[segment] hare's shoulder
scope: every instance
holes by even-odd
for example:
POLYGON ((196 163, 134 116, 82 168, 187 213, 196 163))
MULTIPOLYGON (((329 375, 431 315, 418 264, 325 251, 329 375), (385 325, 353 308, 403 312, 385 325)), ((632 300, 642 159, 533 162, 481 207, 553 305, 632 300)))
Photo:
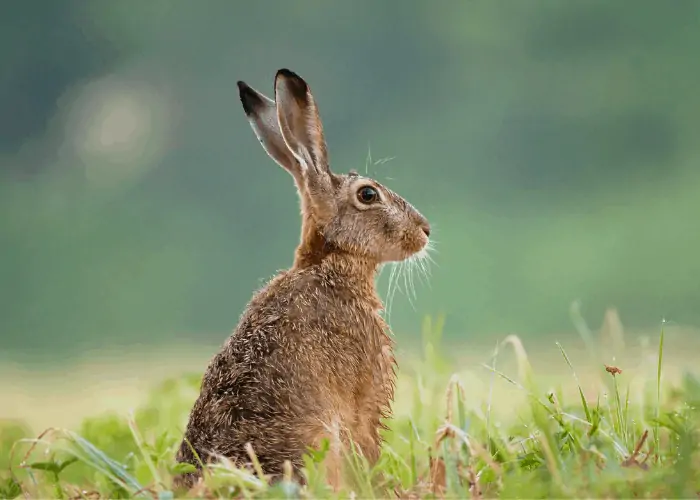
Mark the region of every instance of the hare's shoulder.
POLYGON ((355 316, 359 313, 366 313, 377 317, 382 305, 374 289, 360 285, 351 278, 319 266, 287 271, 277 275, 263 288, 252 299, 247 312, 253 316, 258 316, 262 319, 281 319, 291 321, 301 320, 309 322, 319 319, 327 319, 330 312, 335 317, 355 316))
POLYGON ((229 342, 229 349, 235 358, 247 361, 281 355, 313 356, 317 359, 337 357, 339 353, 350 354, 357 350, 364 352, 367 345, 383 344, 387 327, 379 313, 381 305, 373 290, 362 290, 342 276, 316 268, 308 268, 303 270, 282 272, 275 277, 252 298, 229 342))

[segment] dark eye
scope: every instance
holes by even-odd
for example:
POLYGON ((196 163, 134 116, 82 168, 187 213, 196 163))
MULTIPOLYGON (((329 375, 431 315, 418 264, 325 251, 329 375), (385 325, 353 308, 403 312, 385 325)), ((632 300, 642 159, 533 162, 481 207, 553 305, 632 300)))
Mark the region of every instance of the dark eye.
POLYGON ((375 202, 380 198, 376 189, 370 186, 364 186, 358 190, 357 194, 358 200, 362 203, 366 204, 370 204, 375 202))

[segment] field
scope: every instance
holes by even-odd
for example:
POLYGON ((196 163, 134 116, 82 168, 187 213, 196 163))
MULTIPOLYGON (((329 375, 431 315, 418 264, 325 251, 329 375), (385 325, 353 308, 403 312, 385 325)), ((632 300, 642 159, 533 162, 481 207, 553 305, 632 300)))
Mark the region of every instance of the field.
POLYGON ((623 334, 614 312, 607 316, 601 333, 592 334, 584 324, 577 325, 580 333, 524 345, 517 336, 504 336, 489 346, 472 346, 466 341, 448 345, 442 339, 440 321, 426 319, 421 344, 399 351, 400 368, 394 409, 381 459, 372 469, 359 456, 348 451, 346 488, 335 496, 325 484, 322 466, 324 450, 311 450, 307 458, 306 487, 287 481, 272 486, 251 471, 240 470, 224 462, 211 467, 204 483, 189 492, 171 492, 171 476, 179 470, 172 458, 211 349, 189 348, 151 353, 118 353, 109 358, 89 355, 82 365, 36 372, 2 364, 0 397, 3 402, 0 425, 0 498, 132 498, 212 497, 267 498, 351 497, 360 498, 543 498, 547 497, 668 498, 697 498, 700 494, 700 380, 697 375, 698 332, 666 324, 651 332, 623 334))

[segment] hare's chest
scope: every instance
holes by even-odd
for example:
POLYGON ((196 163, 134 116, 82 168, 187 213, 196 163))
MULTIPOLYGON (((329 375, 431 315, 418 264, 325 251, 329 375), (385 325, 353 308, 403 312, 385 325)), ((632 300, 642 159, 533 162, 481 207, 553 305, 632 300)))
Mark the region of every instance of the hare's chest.
POLYGON ((383 321, 378 321, 371 335, 370 348, 368 353, 369 357, 369 364, 372 368, 371 372, 372 376, 371 386, 365 391, 374 394, 374 399, 383 405, 388 404, 393 395, 393 388, 395 376, 395 360, 393 350, 393 341, 386 332, 387 328, 383 321))
POLYGON ((356 411, 360 422, 365 421, 372 422, 374 426, 379 426, 379 419, 389 415, 391 403, 394 395, 395 375, 395 368, 396 364, 393 349, 393 341, 386 333, 387 329, 386 324, 379 318, 374 320, 371 330, 366 332, 365 354, 367 370, 360 379, 360 383, 356 390, 356 411))

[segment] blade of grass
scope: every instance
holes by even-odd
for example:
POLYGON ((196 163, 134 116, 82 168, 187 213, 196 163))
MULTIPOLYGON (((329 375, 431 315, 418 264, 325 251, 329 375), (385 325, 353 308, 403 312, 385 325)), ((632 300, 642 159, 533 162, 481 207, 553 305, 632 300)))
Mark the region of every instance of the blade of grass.
POLYGON ((654 425, 654 439, 656 452, 658 457, 661 451, 660 444, 660 428, 659 424, 660 414, 661 384, 662 366, 663 354, 664 338, 665 330, 664 332, 665 319, 662 323, 659 344, 659 348, 657 368, 657 386, 656 417, 656 422, 654 425))
MULTIPOLYGON (((623 420, 625 424, 625 434, 628 439, 630 438, 629 433, 629 427, 630 423, 629 418, 629 408, 630 388, 630 384, 628 384, 627 387, 625 400, 625 404, 623 416, 623 420)), ((632 442, 635 442, 634 436, 632 436, 632 442)), ((634 433, 634 428, 633 431, 634 433)))
POLYGON ((492 367, 494 371, 491 375, 489 383, 489 390, 487 402, 486 415, 486 427, 490 435, 491 429, 491 415, 493 399, 493 395, 495 380, 496 372, 495 374, 497 360, 499 351, 499 343, 497 342, 495 346, 492 358, 492 367))
POLYGON ((417 471, 417 465, 415 449, 415 440, 414 433, 417 434, 417 430, 415 429, 415 425, 412 419, 410 418, 409 423, 411 429, 409 432, 409 449, 410 461, 411 483, 411 487, 413 487, 417 481, 418 476, 417 471))
POLYGON ((572 372, 575 381, 577 385, 581 401, 586 417, 586 419, 589 423, 592 422, 591 418, 591 414, 585 397, 579 380, 577 376, 576 372, 571 362, 562 345, 557 341, 556 344, 560 350, 565 360, 572 372))
POLYGON ((624 425, 622 415, 622 407, 616 375, 612 375, 613 379, 613 387, 615 399, 615 416, 616 428, 619 435, 620 435, 624 442, 626 442, 626 438, 624 430, 624 425))
POLYGON ((135 419, 132 414, 127 420, 132 436, 146 464, 149 469, 156 484, 159 490, 167 489, 164 484, 158 470, 153 462, 151 455, 145 444, 145 443, 136 425, 135 419))

